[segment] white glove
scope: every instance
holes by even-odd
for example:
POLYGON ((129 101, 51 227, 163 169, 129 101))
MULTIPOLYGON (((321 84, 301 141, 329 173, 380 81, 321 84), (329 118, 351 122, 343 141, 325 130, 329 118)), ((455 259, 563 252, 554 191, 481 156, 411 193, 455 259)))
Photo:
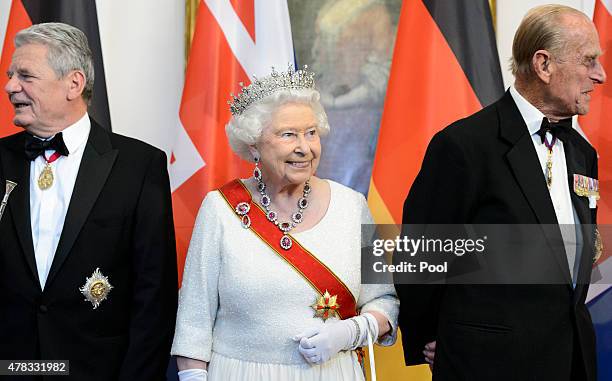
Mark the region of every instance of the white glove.
POLYGON ((178 372, 179 381, 206 381, 207 379, 207 370, 201 369, 187 369, 178 372))
POLYGON ((351 350, 366 344, 368 331, 373 337, 377 337, 378 331, 378 325, 374 316, 365 313, 350 319, 329 321, 321 326, 309 329, 293 337, 293 341, 299 341, 299 345, 298 350, 308 362, 319 365, 325 362, 342 350, 351 350))
POLYGON ((293 341, 299 341, 299 345, 298 350, 307 361, 314 364, 322 364, 328 360, 339 351, 349 349, 356 335, 356 328, 354 323, 349 320, 340 320, 338 321, 329 321, 321 326, 309 329, 293 337, 293 341))

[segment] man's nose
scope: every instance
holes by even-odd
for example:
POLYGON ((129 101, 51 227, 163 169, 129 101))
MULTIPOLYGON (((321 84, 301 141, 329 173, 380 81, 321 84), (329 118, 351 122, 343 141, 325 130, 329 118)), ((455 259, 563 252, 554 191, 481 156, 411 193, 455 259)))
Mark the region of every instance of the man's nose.
POLYGON ((4 88, 5 92, 9 94, 9 95, 21 91, 21 86, 17 78, 14 75, 10 77, 9 78, 4 88))
POLYGON ((599 59, 591 77, 593 81, 599 84, 601 84, 605 83, 607 76, 604 68, 599 59))

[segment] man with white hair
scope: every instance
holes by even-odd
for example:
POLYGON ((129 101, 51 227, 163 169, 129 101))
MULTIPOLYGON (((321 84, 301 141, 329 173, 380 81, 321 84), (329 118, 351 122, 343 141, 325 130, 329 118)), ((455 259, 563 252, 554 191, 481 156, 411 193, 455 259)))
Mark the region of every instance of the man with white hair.
MULTIPOLYGON (((87 107, 92 94, 94 78, 92 59, 86 36, 77 28, 61 23, 36 24, 17 33, 5 90, 15 110, 14 124, 25 130, 0 140, 0 181, 16 183, 0 221, 0 359, 40 360, 33 365, 20 369, 31 375, 63 370, 69 374, 66 380, 164 380, 174 325, 177 300, 177 274, 171 202, 166 157, 163 152, 144 143, 105 131, 87 116, 87 107), (69 366, 48 366, 50 360, 68 360, 69 366)), ((28 379, 15 375, 16 380, 28 379)))
MULTIPOLYGON (((516 276, 516 284, 403 285, 396 286, 401 302, 400 321, 407 365, 424 363, 422 345, 436 339, 433 380, 515 380, 596 381, 595 334, 585 302, 596 246, 592 227, 596 224, 597 172, 597 155, 594 149, 571 125, 571 117, 588 113, 591 90, 607 78, 598 58, 601 54, 597 31, 588 17, 573 8, 557 5, 535 7, 525 16, 514 37, 512 70, 517 81, 499 101, 437 133, 430 142, 421 170, 404 202, 404 224, 471 224, 536 225, 524 250, 502 253, 518 264, 538 263, 542 266, 503 269, 502 273, 516 276), (536 284, 519 284, 525 268, 543 276, 536 284), (533 246, 541 235, 549 243, 534 253, 533 246), (566 242, 559 246, 550 242, 566 242)), ((433 350, 426 352, 428 362, 433 360, 433 350)))

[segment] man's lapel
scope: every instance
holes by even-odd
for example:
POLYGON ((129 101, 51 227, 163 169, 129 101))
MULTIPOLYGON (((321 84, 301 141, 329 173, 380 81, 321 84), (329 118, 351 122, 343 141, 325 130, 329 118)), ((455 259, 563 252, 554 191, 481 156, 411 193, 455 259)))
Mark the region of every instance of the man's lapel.
POLYGON ((554 209, 533 142, 526 125, 520 113, 508 90, 498 105, 501 137, 512 145, 506 156, 511 169, 524 195, 532 209, 552 250, 555 259, 568 285, 572 283, 561 233, 554 209))
POLYGON ((51 283, 69 254, 109 175, 119 151, 112 147, 108 134, 92 120, 90 134, 84 151, 62 232, 50 271, 47 280, 47 285, 51 283))
POLYGON ((578 196, 574 190, 574 174, 585 175, 589 174, 586 170, 586 159, 584 154, 581 150, 577 149, 577 145, 572 143, 578 138, 577 132, 573 131, 569 139, 564 145, 568 177, 568 184, 572 202, 579 220, 575 222, 581 224, 582 238, 583 246, 581 256, 576 259, 580 261, 576 283, 575 301, 579 301, 584 285, 588 284, 590 280, 594 246, 593 238, 595 235, 595 227, 592 223, 591 214, 588 203, 588 197, 578 196))
MULTIPOLYGON (((26 159, 24 151, 24 132, 11 137, 12 141, 6 144, 7 149, 3 151, 1 160, 6 180, 10 180, 16 182, 17 186, 11 194, 8 204, 15 226, 25 259, 36 281, 37 285, 40 285, 36 264, 32 238, 30 211, 30 161, 26 159)), ((7 218, 7 214, 2 218, 7 218)))
MULTIPOLYGON (((570 137, 569 141, 564 143, 564 147, 568 177, 568 185, 572 203, 580 220, 579 222, 583 224, 590 224, 591 222, 589 207, 587 197, 582 197, 577 195, 574 190, 574 174, 587 175, 586 168, 586 159, 583 152, 577 148, 573 141, 577 137, 570 137)), ((577 134, 575 131, 573 134, 577 134)))

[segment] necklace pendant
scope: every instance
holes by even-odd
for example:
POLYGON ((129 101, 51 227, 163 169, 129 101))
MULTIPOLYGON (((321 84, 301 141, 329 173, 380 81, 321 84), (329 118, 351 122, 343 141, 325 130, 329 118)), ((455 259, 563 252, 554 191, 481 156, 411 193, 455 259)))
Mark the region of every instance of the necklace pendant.
MULTIPOLYGON (((285 250, 288 250, 292 247, 293 241, 291 237, 287 235, 296 225, 302 222, 304 209, 308 208, 308 196, 311 191, 311 187, 308 181, 305 183, 302 196, 298 201, 298 210, 291 215, 291 221, 281 222, 278 219, 278 213, 270 209, 272 201, 270 197, 266 192, 266 186, 261 177, 261 173, 258 167, 255 167, 254 177, 257 182, 257 188, 261 195, 260 202, 263 207, 267 219, 281 230, 283 234, 279 241, 280 247, 285 250)), ((246 228, 250 227, 250 220, 245 212, 242 221, 242 226, 246 228)), ((236 211, 241 216, 241 211, 237 206, 236 211)))
POLYGON ((50 188, 53 184, 54 180, 54 177, 51 165, 47 163, 40 174, 37 181, 38 185, 41 190, 46 190, 50 188))
POLYGON ((292 244, 292 239, 287 235, 283 235, 280 240, 280 245, 284 250, 288 250, 291 248, 292 244))

